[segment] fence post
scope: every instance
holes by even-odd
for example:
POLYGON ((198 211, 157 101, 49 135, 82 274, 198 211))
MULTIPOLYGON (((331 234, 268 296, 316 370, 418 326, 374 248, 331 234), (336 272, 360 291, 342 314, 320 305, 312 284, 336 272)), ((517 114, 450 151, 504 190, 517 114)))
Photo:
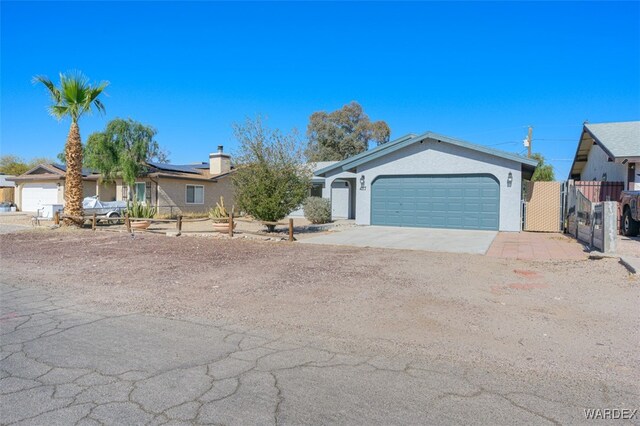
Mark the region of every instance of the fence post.
POLYGON ((178 233, 181 233, 182 225, 182 215, 178 215, 176 224, 178 233))
POLYGON ((127 212, 125 215, 125 224, 128 232, 131 233, 131 229, 130 222, 129 214, 127 212))
POLYGON ((58 211, 57 210, 54 214, 54 223, 55 225, 59 225, 60 223, 60 212, 58 211))
POLYGON ((234 223, 234 215, 233 208, 232 210, 229 217, 229 236, 232 237, 233 237, 234 233, 233 227, 234 223))
POLYGON ((289 218, 289 241, 291 242, 295 241, 294 234, 294 220, 291 218, 289 218))
POLYGON ((92 216, 92 230, 95 231, 96 229, 96 213, 94 212, 92 216))
POLYGON ((603 252, 606 253, 615 253, 617 250, 618 220, 618 201, 608 201, 603 203, 603 209, 603 252))

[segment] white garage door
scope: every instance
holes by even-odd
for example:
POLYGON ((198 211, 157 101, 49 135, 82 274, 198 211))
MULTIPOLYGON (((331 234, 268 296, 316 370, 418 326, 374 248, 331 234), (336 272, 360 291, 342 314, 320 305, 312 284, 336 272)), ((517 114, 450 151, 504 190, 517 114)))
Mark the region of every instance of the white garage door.
POLYGON ((21 207, 22 211, 31 212, 35 212, 39 209, 41 209, 44 204, 58 204, 58 188, 56 183, 28 183, 23 185, 22 194, 22 205, 21 207))

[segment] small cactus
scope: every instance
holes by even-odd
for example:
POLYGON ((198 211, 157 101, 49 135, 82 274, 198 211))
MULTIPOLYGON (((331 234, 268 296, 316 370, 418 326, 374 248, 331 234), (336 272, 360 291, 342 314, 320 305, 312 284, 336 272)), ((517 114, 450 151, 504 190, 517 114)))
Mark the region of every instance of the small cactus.
POLYGON ((209 217, 213 219, 229 218, 229 214, 224 204, 224 197, 220 195, 220 199, 219 202, 216 202, 216 206, 209 210, 209 217))

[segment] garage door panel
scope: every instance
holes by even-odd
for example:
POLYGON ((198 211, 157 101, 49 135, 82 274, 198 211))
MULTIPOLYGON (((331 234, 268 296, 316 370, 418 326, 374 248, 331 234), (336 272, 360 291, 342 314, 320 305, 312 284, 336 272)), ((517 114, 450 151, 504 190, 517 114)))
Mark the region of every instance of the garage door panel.
POLYGON ((499 222, 499 185, 495 179, 488 175, 419 175, 417 176, 391 176, 377 178, 372 185, 372 211, 371 223, 375 225, 407 226, 467 229, 484 229, 497 230, 499 222))
POLYGON ((22 189, 21 196, 21 210, 27 212, 35 212, 38 210, 43 208, 43 205, 50 204, 58 204, 58 188, 56 183, 25 183, 22 189))

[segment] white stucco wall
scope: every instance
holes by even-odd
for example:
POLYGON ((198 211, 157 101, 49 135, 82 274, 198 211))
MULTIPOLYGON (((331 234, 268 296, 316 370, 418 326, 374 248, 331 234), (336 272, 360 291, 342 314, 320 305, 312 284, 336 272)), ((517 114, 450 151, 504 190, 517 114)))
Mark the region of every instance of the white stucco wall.
POLYGON ((592 181, 594 180, 601 181, 604 173, 608 174, 606 180, 612 182, 626 182, 627 178, 627 166, 608 161, 608 156, 601 147, 597 145, 593 145, 589 153, 587 161, 581 173, 581 181, 592 181))
MULTIPOLYGON (((332 205, 332 219, 342 219, 347 218, 352 215, 349 208, 350 200, 350 191, 355 191, 355 182, 356 174, 349 172, 334 171, 333 174, 328 174, 325 180, 325 185, 323 189, 323 198, 331 199, 332 205), (337 181, 350 182, 349 188, 343 185, 333 185, 337 181)), ((356 208, 356 216, 357 214, 357 206, 356 208)))
POLYGON ((497 179, 500 185, 500 206, 499 231, 520 231, 521 225, 521 163, 514 161, 445 143, 427 140, 422 143, 414 144, 363 165, 359 167, 355 176, 358 183, 361 175, 365 176, 366 190, 356 189, 356 223, 362 225, 369 225, 371 217, 371 184, 377 176, 388 175, 403 175, 464 174, 491 174, 497 179), (507 188, 507 178, 510 171, 513 177, 512 186, 507 188))

